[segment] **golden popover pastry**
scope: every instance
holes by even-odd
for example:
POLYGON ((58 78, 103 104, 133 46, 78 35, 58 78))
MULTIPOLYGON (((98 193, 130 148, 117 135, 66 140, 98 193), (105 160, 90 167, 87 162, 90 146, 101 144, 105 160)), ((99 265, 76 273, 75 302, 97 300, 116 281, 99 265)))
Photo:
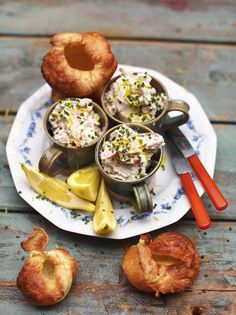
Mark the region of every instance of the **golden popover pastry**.
POLYGON ((25 262, 17 278, 17 285, 20 289, 27 300, 32 304, 41 306, 52 305, 61 301, 67 295, 76 276, 77 272, 77 267, 76 260, 71 256, 67 250, 58 248, 58 249, 48 251, 44 251, 44 249, 47 245, 48 237, 45 231, 37 227, 34 227, 32 235, 25 241, 21 244, 23 249, 25 249, 31 253, 25 262))
POLYGON ((181 292, 190 287, 194 278, 198 275, 200 266, 200 256, 193 242, 186 236, 180 233, 174 232, 161 233, 154 241, 151 241, 150 235, 142 235, 138 244, 130 247, 125 254, 122 261, 122 268, 130 283, 138 289, 147 292, 154 292, 157 297, 162 293, 164 294, 168 293, 181 292))
POLYGON ((41 70, 45 79, 53 89, 62 95, 69 97, 87 97, 96 93, 104 87, 115 71, 117 67, 117 63, 111 51, 109 43, 100 33, 94 32, 88 32, 84 33, 61 33, 52 37, 50 42, 52 46, 51 50, 44 56, 41 70))

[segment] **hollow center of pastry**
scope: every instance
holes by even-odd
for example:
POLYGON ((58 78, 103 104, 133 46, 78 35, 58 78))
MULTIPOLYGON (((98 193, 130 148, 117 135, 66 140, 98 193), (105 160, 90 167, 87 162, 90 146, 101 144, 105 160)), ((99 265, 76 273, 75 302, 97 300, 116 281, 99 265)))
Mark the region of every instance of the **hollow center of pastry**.
POLYGON ((83 71, 90 71, 94 69, 94 64, 90 56, 88 56, 84 50, 84 46, 79 44, 75 44, 77 45, 69 45, 65 46, 64 51, 65 57, 68 63, 72 68, 83 71))
POLYGON ((43 266, 43 273, 45 277, 49 278, 53 278, 54 274, 54 266, 52 262, 48 260, 45 260, 43 266))
POLYGON ((161 255, 155 255, 155 261, 160 265, 166 265, 166 266, 175 264, 175 263, 179 262, 179 259, 169 256, 161 255))

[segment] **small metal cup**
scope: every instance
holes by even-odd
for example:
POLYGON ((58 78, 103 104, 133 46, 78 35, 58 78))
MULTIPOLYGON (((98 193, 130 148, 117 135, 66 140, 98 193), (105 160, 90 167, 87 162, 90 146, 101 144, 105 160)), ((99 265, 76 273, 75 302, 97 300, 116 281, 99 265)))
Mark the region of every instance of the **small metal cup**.
POLYGON ((49 175, 54 176, 64 171, 65 170, 69 173, 80 168, 88 165, 94 163, 94 159, 95 149, 97 142, 102 138, 106 131, 108 127, 108 120, 106 115, 100 106, 93 102, 92 101, 94 111, 100 116, 101 126, 102 131, 99 137, 89 144, 82 147, 74 147, 76 148, 67 147, 59 143, 53 138, 53 134, 50 128, 49 116, 57 104, 56 101, 49 109, 46 113, 44 117, 43 125, 45 134, 52 144, 51 146, 44 151, 39 161, 39 169, 40 171, 49 175))
MULTIPOLYGON (((126 181, 115 179, 105 172, 102 167, 100 159, 100 153, 101 147, 104 141, 109 138, 110 134, 116 129, 120 127, 120 124, 108 130, 100 140, 97 144, 95 152, 95 161, 97 166, 107 185, 106 185, 113 199, 120 201, 129 201, 133 202, 136 208, 139 213, 152 212, 153 208, 152 198, 149 189, 149 187, 156 172, 160 166, 162 161, 163 151, 161 147, 158 151, 154 154, 149 168, 148 169, 148 174, 144 177, 140 179, 130 181, 126 181)), ((137 124, 127 124, 127 126, 140 133, 149 133, 154 131, 145 126, 137 124)))
MULTIPOLYGON (((164 108, 158 113, 155 118, 146 122, 140 123, 141 124, 148 127, 153 130, 160 132, 170 128, 174 128, 179 126, 187 122, 189 118, 189 105, 185 101, 181 100, 170 100, 166 87, 164 86, 162 82, 152 77, 151 86, 155 88, 157 92, 163 93, 167 96, 167 101, 164 108), (180 112, 180 115, 170 118, 167 114, 172 111, 176 111, 180 112)), ((106 93, 109 89, 112 83, 118 79, 121 75, 118 75, 108 82, 108 83, 104 88, 101 95, 101 103, 104 110, 113 123, 115 125, 123 123, 127 123, 127 121, 122 121, 118 115, 113 116, 110 112, 107 107, 107 102, 105 96, 106 93)), ((135 122, 130 121, 134 124, 135 122)))

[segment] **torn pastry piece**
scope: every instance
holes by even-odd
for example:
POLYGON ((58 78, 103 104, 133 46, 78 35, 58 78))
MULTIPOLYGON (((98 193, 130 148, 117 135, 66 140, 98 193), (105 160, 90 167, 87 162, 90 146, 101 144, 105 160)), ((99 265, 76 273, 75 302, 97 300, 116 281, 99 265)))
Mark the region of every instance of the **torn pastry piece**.
POLYGON ((168 293, 181 292, 185 290, 191 286, 194 278, 198 275, 200 266, 200 257, 194 243, 187 237, 181 233, 171 232, 161 234, 152 242, 150 238, 146 236, 141 237, 138 244, 130 247, 123 257, 122 266, 123 270, 131 284, 141 291, 154 292, 157 297, 162 293, 164 294, 168 293))
POLYGON ((42 229, 34 227, 32 235, 25 241, 21 244, 23 249, 31 253, 25 262, 17 278, 17 285, 20 289, 27 300, 32 304, 41 306, 52 305, 62 301, 68 293, 71 287, 73 281, 76 277, 77 271, 77 264, 75 259, 71 256, 67 250, 58 248, 54 250, 44 251, 44 249, 47 245, 48 241, 47 233, 42 229))
MULTIPOLYGON (((100 33, 92 32, 88 32, 84 33, 61 33, 52 37, 50 42, 52 46, 51 50, 44 56, 41 70, 45 79, 51 87, 61 95, 68 97, 87 97, 93 95, 101 90, 109 80, 117 68, 117 63, 112 53, 108 41, 100 33)), ((55 91, 53 96, 58 97, 55 93, 55 91)))
POLYGON ((49 239, 48 240, 48 236, 44 229, 43 229, 36 226, 33 229, 32 233, 26 240, 21 242, 21 246, 23 250, 29 252, 35 250, 43 250, 47 247, 49 239))

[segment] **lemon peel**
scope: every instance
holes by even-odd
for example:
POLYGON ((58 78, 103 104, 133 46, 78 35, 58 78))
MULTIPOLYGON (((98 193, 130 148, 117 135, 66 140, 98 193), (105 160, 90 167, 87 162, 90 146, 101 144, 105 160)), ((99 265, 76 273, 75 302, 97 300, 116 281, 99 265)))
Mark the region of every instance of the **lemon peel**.
POLYGON ((113 207, 108 193, 105 186, 104 180, 102 179, 96 203, 95 210, 93 218, 93 228, 95 233, 103 235, 106 235, 116 230, 116 220, 113 207))

